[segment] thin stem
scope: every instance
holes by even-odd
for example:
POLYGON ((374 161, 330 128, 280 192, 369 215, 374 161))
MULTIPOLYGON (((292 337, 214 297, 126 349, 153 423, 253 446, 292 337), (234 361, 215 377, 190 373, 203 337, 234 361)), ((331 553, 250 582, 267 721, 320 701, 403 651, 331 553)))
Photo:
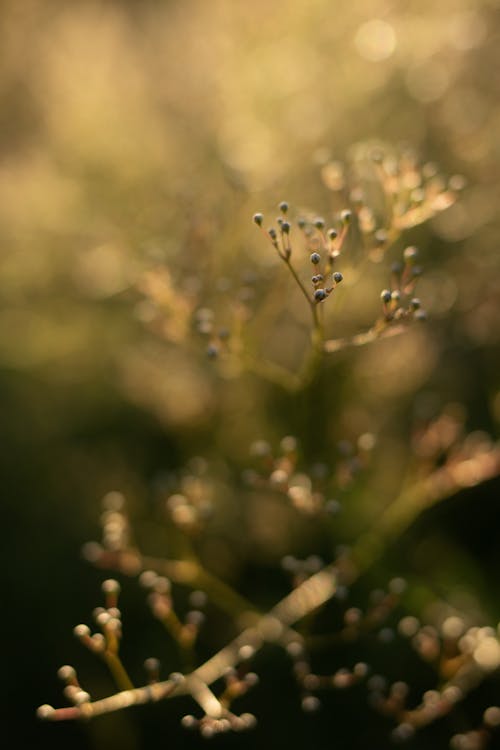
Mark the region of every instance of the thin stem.
MULTIPOLYGON (((301 291, 305 297, 310 307, 314 310, 316 306, 312 301, 311 297, 291 262, 290 258, 285 256, 281 256, 283 259, 294 279, 298 285, 301 291)), ((314 312, 313 315, 314 318, 314 312)))
POLYGON ((442 466, 420 481, 412 482, 408 488, 403 490, 393 503, 378 517, 376 530, 368 531, 359 538, 353 549, 354 558, 364 569, 381 555, 386 545, 395 538, 399 538, 425 510, 450 497, 464 487, 474 485, 498 475, 500 468, 500 449, 494 445, 490 450, 454 463, 442 466))
POLYGON ((329 339, 324 342, 324 351, 328 354, 334 353, 350 347, 362 346, 373 342, 379 339, 391 337, 401 333, 407 328, 403 325, 392 326, 376 325, 367 331, 348 337, 336 339, 329 339))
POLYGON ((106 649, 103 654, 103 658, 109 669, 118 688, 122 690, 131 690, 134 686, 118 655, 112 651, 106 649))

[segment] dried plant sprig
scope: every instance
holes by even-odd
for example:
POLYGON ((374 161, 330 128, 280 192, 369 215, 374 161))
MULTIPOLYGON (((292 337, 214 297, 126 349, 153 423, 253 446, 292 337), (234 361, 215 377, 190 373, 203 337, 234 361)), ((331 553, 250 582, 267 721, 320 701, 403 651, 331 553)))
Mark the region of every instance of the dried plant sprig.
POLYGON ((376 443, 375 436, 366 432, 355 445, 343 441, 343 454, 339 458, 330 477, 327 467, 323 465, 314 467, 309 471, 303 469, 300 464, 298 439, 293 436, 286 436, 281 440, 278 451, 274 452, 266 440, 256 440, 250 448, 255 464, 253 469, 244 472, 245 484, 256 489, 265 489, 285 496, 293 508, 307 516, 334 516, 340 511, 341 505, 336 497, 331 497, 327 491, 333 484, 335 488, 334 496, 347 488, 361 471, 367 467, 371 453, 376 443))
POLYGON ((253 615, 254 624, 247 627, 231 642, 224 647, 206 662, 185 676, 174 674, 164 681, 125 690, 103 699, 95 701, 89 701, 67 708, 56 709, 44 704, 38 710, 39 717, 48 720, 87 719, 134 705, 158 701, 175 695, 190 694, 205 713, 199 728, 209 725, 214 729, 213 720, 229 719, 229 728, 245 728, 239 725, 235 727, 226 707, 215 695, 209 686, 226 674, 228 669, 236 667, 240 662, 247 659, 249 650, 254 653, 267 641, 285 646, 292 640, 297 640, 301 637, 290 627, 320 606, 332 596, 336 587, 335 569, 328 566, 311 577, 283 599, 264 616, 253 615))
POLYGON ((363 243, 373 261, 381 261, 387 251, 400 237, 403 231, 421 224, 453 205, 466 185, 464 177, 456 174, 447 180, 439 174, 439 168, 433 163, 420 163, 415 152, 409 149, 398 150, 367 144, 360 144, 355 149, 355 155, 347 166, 338 161, 327 163, 322 169, 322 175, 325 185, 344 200, 348 196, 354 208, 363 243))
MULTIPOLYGON (((86 554, 97 564, 135 575, 142 570, 156 569, 158 573, 144 573, 152 586, 160 573, 180 583, 205 590, 229 612, 242 629, 239 635, 203 664, 182 675, 175 673, 165 681, 151 680, 144 687, 130 688, 95 702, 78 685, 73 671, 64 672, 71 684, 69 698, 75 705, 58 709, 45 705, 37 711, 41 718, 55 721, 78 718, 87 718, 134 705, 184 694, 190 694, 204 712, 201 719, 185 718, 183 725, 197 727, 204 736, 232 729, 250 728, 254 720, 245 715, 239 718, 229 710, 230 702, 241 693, 247 683, 232 678, 219 699, 209 687, 218 680, 234 674, 233 670, 257 652, 265 642, 273 642, 301 654, 300 665, 295 671, 302 682, 304 711, 314 711, 320 706, 314 691, 328 686, 339 688, 347 687, 366 675, 366 670, 355 667, 351 670, 340 669, 331 676, 314 674, 309 667, 304 648, 304 638, 292 626, 312 613, 344 586, 344 581, 352 582, 380 554, 380 545, 366 544, 366 538, 362 536, 347 558, 342 551, 334 562, 324 567, 319 559, 307 564, 309 577, 298 576, 295 589, 266 614, 262 614, 194 561, 159 560, 143 557, 131 543, 127 519, 113 516, 112 521, 121 532, 117 536, 109 533, 109 508, 119 516, 124 515, 122 497, 116 492, 105 498, 107 510, 103 517, 105 548, 94 543, 86 548, 86 554)), ((377 689, 372 698, 372 703, 397 721, 396 735, 403 735, 444 715, 481 680, 500 665, 500 645, 494 630, 473 628, 459 639, 458 629, 454 631, 455 651, 450 650, 450 622, 443 624, 443 646, 436 647, 436 637, 429 630, 407 622, 401 630, 413 636, 415 646, 423 658, 434 661, 447 681, 435 701, 427 696, 420 707, 407 711, 403 699, 404 691, 394 688, 387 698, 377 689)), ((96 653, 115 656, 117 652, 116 628, 109 629, 110 620, 117 617, 117 583, 109 578, 104 585, 107 608, 95 612, 103 633, 92 636, 86 626, 77 626, 77 636, 96 653)), ((346 611, 344 630, 340 632, 341 638, 357 637, 363 632, 379 626, 395 604, 402 589, 399 579, 391 584, 388 594, 379 596, 365 616, 352 608, 346 611)), ((447 431, 448 438, 437 441, 448 449, 467 444, 467 437, 460 443, 456 429, 447 431)), ((297 446, 295 441, 286 438, 281 447, 293 467, 297 446)), ((389 524, 381 538, 385 543, 400 533, 400 527, 389 524)), ((273 456, 262 446, 260 453, 273 469, 273 456)), ((429 441, 430 428, 419 438, 423 446, 429 441)), ((482 446, 478 455, 490 455, 482 446)), ((412 507, 413 518, 421 508, 412 507)), ((496 454, 496 472, 500 469, 496 454)), ((177 620, 175 630, 183 626, 177 620)), ((163 594, 170 594, 168 584, 163 594)), ((162 604, 160 616, 166 615, 162 604)), ((113 672, 112 661, 106 659, 113 672)))

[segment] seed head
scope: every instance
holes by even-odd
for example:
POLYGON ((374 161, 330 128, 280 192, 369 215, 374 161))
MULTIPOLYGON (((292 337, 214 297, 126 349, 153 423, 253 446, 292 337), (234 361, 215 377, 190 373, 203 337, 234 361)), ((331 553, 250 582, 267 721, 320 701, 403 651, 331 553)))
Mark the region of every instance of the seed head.
POLYGON ((330 228, 327 233, 330 240, 334 240, 338 235, 338 233, 334 228, 330 228))
POLYGON ((327 292, 323 289, 317 289, 314 293, 314 298, 316 302, 320 302, 324 300, 327 296, 327 292))
POLYGON ((263 217, 264 218, 262 213, 256 213, 253 215, 253 219, 254 223, 258 225, 258 226, 262 226, 263 221, 263 217))
POLYGON ((350 221, 352 217, 352 215, 351 211, 346 209, 341 212, 341 219, 344 224, 348 224, 350 221))
POLYGON ((381 292, 380 297, 382 301, 382 302, 386 303, 386 304, 390 302, 392 297, 391 292, 387 289, 385 289, 381 292))
POLYGON ((325 225, 325 220, 321 217, 316 217, 313 223, 315 227, 319 230, 320 230, 324 229, 325 225))
POLYGON ((343 281, 343 277, 342 273, 338 272, 335 272, 332 277, 335 283, 337 284, 343 281))
POLYGON ((280 202, 279 207, 280 211, 285 214, 287 213, 289 208, 289 204, 285 201, 281 201, 283 202, 280 202))
POLYGON ((313 252, 310 257, 310 261, 315 265, 317 265, 320 261, 321 260, 321 256, 317 252, 313 252))
POLYGON ((287 221, 282 221, 281 226, 282 232, 286 234, 289 234, 291 226, 289 222, 287 221))

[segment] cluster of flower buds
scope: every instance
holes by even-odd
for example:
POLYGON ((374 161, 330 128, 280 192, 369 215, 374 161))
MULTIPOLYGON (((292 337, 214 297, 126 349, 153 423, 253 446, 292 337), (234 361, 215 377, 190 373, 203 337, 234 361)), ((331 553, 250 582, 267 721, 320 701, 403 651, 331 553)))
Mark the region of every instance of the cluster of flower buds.
MULTIPOLYGON (((121 663, 118 654, 122 633, 121 612, 117 607, 120 588, 118 581, 111 579, 103 581, 102 588, 105 598, 105 606, 96 608, 93 614, 100 631, 92 634, 90 628, 84 624, 77 625, 74 629, 75 636, 92 652, 100 656, 107 662, 114 676, 123 689, 133 687, 121 663)), ((64 695, 72 705, 80 709, 81 715, 85 716, 85 706, 91 702, 91 695, 81 688, 76 671, 71 665, 64 665, 58 671, 58 676, 65 684, 64 695)), ((44 720, 54 718, 56 714, 64 714, 70 709, 55 709, 46 703, 38 708, 37 715, 44 720)))
MULTIPOLYGON (((407 708, 408 684, 399 681, 388 687, 386 679, 377 674, 368 683, 371 705, 386 716, 390 716, 398 722, 392 737, 399 742, 410 739, 416 730, 450 713, 481 680, 500 666, 500 645, 497 633, 490 627, 466 626, 465 620, 456 614, 444 618, 439 627, 423 625, 413 616, 405 616, 398 623, 398 633, 411 641, 412 646, 422 660, 432 664, 437 668, 442 688, 427 690, 416 707, 407 708)), ((454 736, 450 744, 451 748, 485 748, 490 729, 500 725, 500 709, 491 706, 484 714, 483 727, 479 730, 454 736), (480 740, 479 744, 472 743, 480 740)))
POLYGON ((125 503, 125 499, 122 493, 115 491, 111 491, 104 496, 102 501, 103 511, 101 517, 103 544, 108 550, 119 551, 126 549, 130 546, 130 527, 128 519, 124 511, 125 503))
POLYGON ((90 701, 91 697, 89 693, 83 690, 79 682, 76 671, 71 665, 63 665, 58 671, 58 676, 65 685, 64 694, 67 699, 72 705, 79 706, 90 701))
POLYGON ((249 713, 235 714, 230 710, 233 702, 244 695, 260 682, 256 673, 248 670, 248 662, 253 657, 254 651, 251 646, 243 646, 240 655, 241 661, 239 667, 228 667, 222 676, 224 686, 219 697, 214 699, 214 704, 217 708, 216 715, 205 714, 200 718, 190 715, 183 716, 182 725, 189 729, 197 729, 203 737, 209 738, 217 734, 233 731, 239 732, 251 729, 256 726, 256 717, 249 713))
POLYGON ((465 430, 465 412, 459 404, 448 404, 437 417, 418 427, 413 436, 413 451, 417 461, 417 473, 427 481, 427 491, 430 501, 449 495, 463 487, 471 487, 498 475, 500 468, 500 445, 494 442, 488 434, 482 431, 474 431, 467 434, 465 430))
POLYGON ((409 246, 403 252, 403 262, 398 262, 392 265, 390 284, 389 288, 383 290, 380 295, 382 304, 383 320, 384 325, 395 323, 408 322, 414 320, 421 321, 426 320, 427 315, 421 306, 421 302, 414 294, 416 283, 422 272, 421 267, 417 264, 418 254, 417 247, 409 246))
POLYGON ((195 321, 196 329, 200 334, 208 339, 206 350, 207 356, 212 359, 218 356, 227 350, 230 337, 230 330, 227 328, 217 328, 215 321, 215 313, 211 308, 205 307, 200 307, 196 312, 194 317, 195 321))
POLYGON ((190 535, 195 535, 201 532, 213 512, 213 504, 212 500, 213 490, 212 484, 205 473, 206 465, 203 459, 191 461, 190 470, 175 479, 177 492, 168 493, 164 501, 167 517, 183 532, 190 535))
POLYGON ((406 589, 406 581, 401 578, 394 578, 389 583, 387 589, 375 589, 371 592, 368 605, 365 611, 355 606, 350 606, 344 611, 342 627, 339 632, 339 639, 346 642, 351 642, 368 633, 375 633, 380 643, 390 643, 394 638, 395 634, 392 628, 384 624, 400 603, 402 595, 406 589))
POLYGON ((206 354, 211 359, 233 353, 238 350, 238 345, 244 324, 253 316, 257 294, 256 281, 262 281, 259 275, 248 269, 241 273, 240 278, 235 280, 225 277, 220 277, 216 282, 213 289, 219 301, 217 305, 211 306, 205 304, 196 308, 193 315, 194 330, 206 341, 206 354), (226 323, 228 308, 231 312, 230 319, 230 325, 222 324, 218 322, 223 316, 226 323))
POLYGON ((335 673, 328 675, 320 675, 313 673, 303 642, 298 640, 292 640, 287 647, 287 651, 293 663, 293 672, 301 692, 301 706, 303 711, 307 713, 315 712, 321 708, 321 702, 315 693, 330 689, 346 689, 352 687, 367 677, 370 671, 368 665, 363 662, 358 662, 351 668, 339 668, 335 673))
POLYGON ((243 713, 238 716, 229 711, 224 711, 221 716, 214 717, 209 715, 205 715, 199 719, 194 716, 189 714, 184 716, 181 721, 182 725, 188 729, 198 730, 203 738, 210 738, 216 735, 226 733, 231 731, 240 732, 249 730, 255 727, 256 723, 256 717, 250 713, 243 713))
POLYGON ((314 467, 310 474, 299 470, 299 456, 297 440, 292 436, 287 436, 281 440, 279 454, 275 456, 269 443, 263 440, 256 441, 251 447, 251 453, 255 461, 255 468, 245 472, 244 477, 246 483, 252 487, 259 489, 268 489, 285 495, 293 507, 301 513, 308 516, 317 516, 321 514, 336 514, 340 508, 338 501, 327 497, 324 488, 327 478, 327 469, 323 465, 314 467))
MULTIPOLYGON (((351 222, 351 210, 343 210, 335 223, 337 226, 327 227, 325 220, 321 217, 308 218, 300 217, 295 222, 304 239, 305 255, 309 257, 312 269, 312 275, 310 281, 312 288, 310 301, 316 304, 325 300, 343 280, 343 275, 335 268, 335 264, 343 249, 349 226, 351 222)), ((276 225, 264 231, 263 226, 264 216, 260 213, 254 214, 253 221, 260 227, 279 255, 287 264, 291 265, 292 247, 292 225, 288 218, 289 204, 284 201, 278 204, 282 215, 276 219, 276 225)))
POLYGON ((480 726, 473 730, 463 733, 457 733, 451 738, 450 745, 451 750, 484 750, 490 746, 494 731, 500 727, 500 707, 496 706, 490 706, 484 711, 480 726))
POLYGON ((120 589, 119 583, 114 579, 106 579, 102 585, 102 590, 105 596, 105 606, 96 608, 93 613, 94 620, 101 631, 92 635, 89 627, 83 624, 77 625, 74 629, 75 636, 91 651, 98 654, 118 654, 122 633, 121 613, 117 606, 120 589))
POLYGON ((205 615, 203 611, 207 601, 207 595, 201 591, 193 591, 188 598, 190 607, 183 618, 176 613, 172 596, 172 586, 169 579, 154 572, 147 570, 140 575, 139 582, 148 592, 148 603, 155 618, 159 620, 178 644, 182 651, 189 652, 194 647, 201 628, 205 620, 205 615))
POLYGON ((343 197, 347 191, 358 219, 359 230, 373 259, 380 260, 389 246, 398 238, 402 231, 420 224, 453 205, 465 184, 464 178, 458 174, 445 181, 434 163, 420 164, 415 154, 408 150, 398 153, 365 146, 359 149, 357 155, 347 169, 341 162, 330 162, 322 168, 322 178, 327 187, 343 197))
POLYGON ((197 297, 194 284, 181 286, 174 281, 168 269, 164 266, 158 266, 142 275, 137 287, 143 298, 136 306, 136 316, 162 339, 175 343, 179 343, 185 340, 190 332, 190 324, 197 297))

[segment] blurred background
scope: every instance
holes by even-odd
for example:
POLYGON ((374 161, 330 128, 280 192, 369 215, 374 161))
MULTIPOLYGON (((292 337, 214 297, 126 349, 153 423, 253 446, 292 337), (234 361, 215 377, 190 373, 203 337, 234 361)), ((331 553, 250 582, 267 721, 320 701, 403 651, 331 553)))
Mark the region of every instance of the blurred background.
MULTIPOLYGON (((99 534, 100 497, 114 488, 125 493, 144 540, 158 545, 156 486, 197 455, 213 464, 224 518, 200 546, 204 562, 264 607, 287 593, 281 577, 272 573, 286 552, 266 530, 285 521, 278 511, 269 517, 257 498, 242 509, 242 493, 228 479, 248 463, 248 445, 262 436, 274 443, 290 432, 300 437, 304 465, 336 462, 338 442, 367 432, 379 436, 369 479, 350 492, 338 522, 336 543, 350 542, 371 525, 404 480, 410 462, 412 425, 437 414, 451 402, 462 404, 466 429, 497 435, 500 418, 500 260, 500 3, 496 0, 360 0, 346 5, 323 0, 252 1, 208 0, 79 1, 3 0, 0 7, 0 373, 4 530, 2 535, 7 665, 3 704, 18 746, 137 749, 159 743, 176 747, 198 746, 198 740, 180 731, 178 704, 134 710, 84 725, 42 725, 33 717, 36 705, 63 701, 55 671, 63 663, 75 664, 97 692, 110 690, 103 672, 74 640, 71 629, 99 604, 101 574, 80 558, 81 545, 99 534), (327 216, 342 207, 325 184, 325 163, 348 158, 358 141, 412 146, 425 161, 437 161, 445 175, 464 174, 468 185, 457 205, 407 235, 389 255, 392 262, 406 244, 418 243, 426 272, 418 289, 433 324, 355 352, 342 352, 307 390, 293 397, 247 373, 222 373, 207 359, 191 323, 191 311, 208 306, 223 326, 229 323, 236 289, 252 286, 256 310, 273 291, 277 260, 250 221, 255 210, 274 215, 279 200, 327 216), (159 337, 148 328, 152 312, 141 290, 145 272, 166 266, 173 324, 159 337)), ((460 493, 417 521, 366 584, 369 589, 400 573, 415 581, 411 605, 423 616, 430 590, 484 622, 498 622, 500 545, 497 479, 460 493)), ((247 709, 264 715, 257 733, 225 742, 250 747, 268 741, 275 747, 373 747, 385 747, 386 724, 378 719, 353 741, 358 705, 332 696, 320 717, 294 718, 295 699, 286 667, 273 653, 261 667, 275 673, 247 709)), ((332 321, 332 336, 367 329, 379 312, 378 293, 387 283, 387 265, 372 265, 357 273, 355 247, 345 267, 347 301, 332 321)), ((308 309, 299 312, 293 289, 282 298, 282 311, 260 327, 257 312, 252 339, 293 371, 306 338, 308 309)), ((140 662, 162 644, 134 582, 124 590, 126 651, 140 681, 140 662)), ((284 538, 306 554, 315 549, 329 557, 327 540, 295 531, 284 538)), ((446 747, 448 734, 434 733, 414 741, 414 747, 446 747)), ((479 698, 458 727, 477 724, 479 698)), ((498 684, 485 700, 499 702, 498 684)))

